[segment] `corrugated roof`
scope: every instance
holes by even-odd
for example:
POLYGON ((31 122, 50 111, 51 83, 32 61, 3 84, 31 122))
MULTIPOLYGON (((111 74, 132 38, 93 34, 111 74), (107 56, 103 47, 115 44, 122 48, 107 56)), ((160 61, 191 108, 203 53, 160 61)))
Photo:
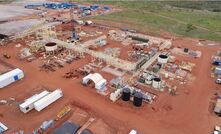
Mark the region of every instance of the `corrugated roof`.
POLYGON ((8 72, 1 75, 0 76, 0 81, 2 81, 9 78, 10 77, 17 75, 20 73, 23 73, 23 71, 17 68, 13 70, 8 72))
POLYGON ((27 99, 26 99, 24 103, 20 104, 20 107, 24 108, 29 105, 32 104, 40 99, 46 95, 50 93, 48 91, 44 91, 38 94, 36 94, 31 97, 27 99))

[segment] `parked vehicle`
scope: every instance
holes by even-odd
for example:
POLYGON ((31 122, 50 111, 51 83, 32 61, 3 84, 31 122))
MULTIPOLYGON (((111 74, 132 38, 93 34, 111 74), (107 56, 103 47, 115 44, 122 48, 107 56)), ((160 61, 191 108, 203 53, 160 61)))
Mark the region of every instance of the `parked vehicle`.
POLYGON ((217 78, 216 82, 217 84, 221 84, 221 78, 217 78))

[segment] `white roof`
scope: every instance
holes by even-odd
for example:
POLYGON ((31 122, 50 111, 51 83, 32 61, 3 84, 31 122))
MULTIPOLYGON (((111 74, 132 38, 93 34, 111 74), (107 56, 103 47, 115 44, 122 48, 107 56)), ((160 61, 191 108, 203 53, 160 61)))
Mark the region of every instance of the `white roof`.
POLYGON ((103 84, 104 82, 105 84, 107 80, 105 79, 100 80, 96 85, 99 86, 103 84))
POLYGON ((214 133, 212 134, 219 134, 219 132, 218 131, 214 131, 214 133))
POLYGON ((90 79, 90 77, 94 74, 90 74, 86 76, 83 78, 83 82, 84 81, 88 79, 90 79))
POLYGON ((0 122, 0 127, 4 129, 5 131, 8 130, 8 126, 7 128, 3 123, 0 122))
POLYGON ((57 89, 55 90, 51 93, 41 99, 34 103, 35 109, 37 105, 38 108, 38 106, 43 107, 46 105, 48 105, 48 104, 53 98, 58 96, 62 96, 62 92, 61 89, 57 89))
POLYGON ((97 83, 103 79, 103 78, 99 73, 95 73, 89 78, 95 83, 97 83))
POLYGON ((8 72, 1 75, 0 76, 0 82, 11 77, 19 74, 19 73, 23 73, 23 71, 17 68, 13 70, 8 72))
POLYGON ((131 130, 129 134, 137 134, 137 131, 135 130, 131 130))
POLYGON ((48 91, 44 91, 39 94, 36 94, 33 96, 27 99, 26 99, 24 103, 20 104, 20 107, 24 108, 30 105, 31 104, 32 104, 40 99, 46 95, 50 93, 48 91))
POLYGON ((99 81, 100 81, 104 79, 99 73, 93 73, 95 74, 90 74, 84 77, 83 80, 84 81, 92 80, 96 85, 99 81))
POLYGON ((221 67, 219 65, 218 67, 217 65, 216 70, 221 70, 221 67))

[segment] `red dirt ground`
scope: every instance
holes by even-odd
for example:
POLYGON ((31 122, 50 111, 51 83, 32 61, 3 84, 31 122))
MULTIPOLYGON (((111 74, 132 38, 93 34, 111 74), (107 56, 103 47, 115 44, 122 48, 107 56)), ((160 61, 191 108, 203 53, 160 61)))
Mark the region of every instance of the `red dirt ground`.
MULTIPOLYGON (((0 54, 6 51, 13 57, 6 61, 24 70, 25 74, 25 78, 22 80, 0 90, 0 99, 6 99, 12 97, 20 100, 26 94, 32 94, 35 87, 41 85, 52 88, 61 87, 64 93, 64 97, 47 108, 40 112, 34 110, 27 114, 23 114, 15 105, 7 106, 0 106, 0 112, 3 116, 0 119, 3 122, 9 127, 9 131, 6 133, 11 133, 23 129, 29 133, 35 128, 36 128, 45 120, 52 118, 66 103, 74 101, 78 102, 82 105, 89 108, 89 110, 99 116, 119 134, 128 133, 132 129, 137 129, 142 134, 149 134, 147 133, 158 134, 207 134, 212 132, 214 125, 221 125, 220 119, 209 111, 210 100, 215 92, 220 92, 221 88, 213 82, 215 81, 210 76, 210 60, 212 55, 219 49, 221 49, 220 46, 196 46, 196 41, 185 39, 176 39, 172 42, 175 46, 178 45, 202 51, 202 57, 197 59, 192 58, 188 58, 189 61, 196 63, 196 67, 194 68, 192 73, 196 78, 190 85, 178 86, 179 95, 175 96, 171 96, 167 93, 159 93, 159 97, 157 101, 150 105, 145 104, 140 108, 136 108, 132 106, 132 102, 127 103, 120 101, 113 103, 107 98, 96 93, 94 89, 82 86, 80 83, 81 79, 71 80, 62 78, 61 76, 72 68, 76 68, 82 66, 89 61, 81 60, 74 62, 70 65, 65 65, 65 67, 54 72, 50 72, 48 73, 39 71, 39 61, 37 60, 27 64, 26 62, 17 60, 16 53, 19 49, 14 47, 12 44, 0 49, 0 54), (189 93, 185 94, 186 89, 189 93)), ((112 76, 105 73, 106 77, 112 78, 112 76)))

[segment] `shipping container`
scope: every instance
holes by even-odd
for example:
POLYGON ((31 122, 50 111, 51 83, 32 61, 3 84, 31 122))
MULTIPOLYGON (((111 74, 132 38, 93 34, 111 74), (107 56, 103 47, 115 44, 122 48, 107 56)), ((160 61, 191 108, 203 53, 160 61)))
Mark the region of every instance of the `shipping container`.
POLYGON ((58 89, 54 91, 41 99, 34 103, 34 107, 37 111, 41 111, 42 110, 57 100, 63 96, 63 94, 61 90, 62 89, 58 89))
POLYGON ((1 134, 9 129, 8 128, 8 127, 4 125, 4 124, 0 122, 0 134, 1 134))
POLYGON ((26 113, 32 110, 33 108, 34 110, 34 103, 41 99, 50 93, 48 91, 44 91, 38 94, 36 94, 31 97, 27 99, 21 104, 19 106, 20 110, 24 113, 26 113))
POLYGON ((17 68, 18 69, 15 69, 6 73, 5 73, 1 75, 0 76, 0 88, 2 88, 8 85, 21 79, 25 76, 24 75, 23 71, 17 68))

